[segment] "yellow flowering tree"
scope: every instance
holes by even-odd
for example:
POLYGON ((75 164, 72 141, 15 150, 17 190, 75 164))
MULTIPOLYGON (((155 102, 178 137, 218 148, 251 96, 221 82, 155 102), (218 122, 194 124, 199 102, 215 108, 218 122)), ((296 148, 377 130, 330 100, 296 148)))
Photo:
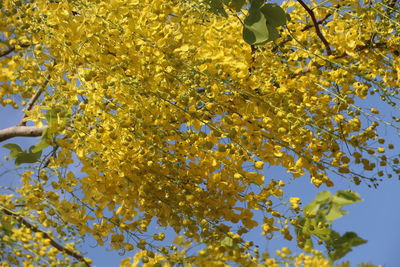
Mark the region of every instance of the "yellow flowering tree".
POLYGON ((15 164, 28 166, 14 192, 1 194, 0 201, 2 251, 0 255, 5 264, 69 265, 84 266, 91 263, 74 245, 80 236, 92 236, 100 245, 136 255, 123 261, 122 265, 185 265, 214 266, 230 264, 279 266, 282 262, 310 266, 328 266, 364 241, 352 232, 340 235, 331 229, 331 222, 345 213, 340 207, 361 200, 357 194, 345 191, 332 194, 323 190, 312 203, 303 208, 298 197, 285 195, 285 184, 293 179, 302 179, 317 187, 333 187, 336 179, 346 179, 356 184, 365 183, 376 188, 380 179, 399 174, 398 157, 390 151, 395 147, 379 135, 380 126, 394 132, 399 129, 400 118, 380 116, 378 108, 361 104, 370 95, 376 95, 396 113, 400 75, 400 59, 399 14, 397 1, 373 1, 339 0, 315 1, 289 0, 278 6, 271 1, 219 0, 150 0, 5 0, 0 3, 0 104, 23 109, 24 117, 12 127, 0 130, 0 138, 15 164), (253 228, 269 238, 277 234, 288 240, 296 239, 298 245, 310 254, 294 255, 285 247, 276 256, 259 253, 255 243, 243 236, 253 228), (288 172, 289 178, 276 179, 268 174, 268 166, 280 166, 288 172), (17 137, 40 137, 35 145, 27 148, 11 142, 17 137), (329 249, 326 256, 315 250, 310 238, 316 238, 329 249), (273 203, 283 203, 285 208, 279 209, 273 203), (154 234, 155 225, 164 230, 154 234))

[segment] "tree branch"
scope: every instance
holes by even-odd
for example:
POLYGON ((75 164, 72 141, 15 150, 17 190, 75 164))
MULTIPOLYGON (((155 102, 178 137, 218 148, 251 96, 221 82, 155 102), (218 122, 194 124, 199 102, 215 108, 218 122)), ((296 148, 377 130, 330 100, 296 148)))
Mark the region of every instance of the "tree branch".
POLYGON ((41 128, 33 126, 13 126, 8 128, 0 130, 0 142, 16 137, 34 137, 41 136, 45 128, 46 127, 41 127, 41 128))
POLYGON ((1 52, 0 53, 0 57, 1 57, 5 56, 9 54, 15 50, 15 46, 10 46, 12 47, 7 47, 9 48, 5 50, 1 52))
MULTIPOLYGON (((328 13, 325 17, 318 21, 317 22, 318 25, 325 23, 328 18, 332 16, 332 13, 328 13)), ((303 32, 313 27, 315 27, 314 24, 315 26, 314 22, 311 26, 311 24, 307 25, 301 29, 301 32, 303 32)))
MULTIPOLYGON (((0 57, 6 56, 14 51, 15 51, 15 46, 9 46, 7 49, 1 52, 0 53, 0 57)), ((28 44, 20 44, 20 47, 25 48, 31 46, 28 44)))
MULTIPOLYGON (((290 41, 290 39, 287 39, 274 46, 271 51, 273 52, 277 51, 278 48, 290 41)), ((321 24, 325 23, 328 18, 333 15, 330 13, 328 13, 324 18, 317 22, 318 25, 321 24)), ((301 29, 301 32, 303 32, 315 26, 310 24, 305 26, 301 29)))
POLYGON ((315 30, 317 35, 323 43, 326 49, 328 55, 331 55, 332 53, 330 46, 328 42, 323 35, 319 27, 319 25, 314 13, 304 2, 303 0, 296 0, 300 3, 310 16, 314 25, 315 30))
POLYGON ((392 0, 387 4, 386 13, 386 14, 390 16, 395 10, 395 7, 397 3, 397 0, 392 0))
POLYGON ((388 6, 390 9, 394 9, 394 8, 396 4, 397 0, 391 0, 391 1, 388 5, 388 6))
MULTIPOLYGON (((46 78, 46 79, 40 87, 38 91, 34 94, 27 104, 25 109, 24 112, 28 111, 32 109, 35 103, 42 93, 46 87, 50 79, 50 75, 49 74, 46 78)), ((18 125, 19 126, 24 126, 26 125, 26 121, 23 120, 27 117, 27 116, 26 112, 18 125)))
POLYGON ((1 211, 2 211, 6 214, 13 217, 14 218, 20 223, 34 232, 38 232, 43 234, 43 237, 49 240, 50 240, 50 244, 55 248, 61 252, 66 254, 74 258, 80 262, 85 262, 87 266, 90 266, 90 263, 81 255, 80 255, 73 251, 59 244, 47 233, 38 228, 27 221, 20 215, 17 214, 12 211, 5 208, 6 207, 1 207, 1 211))

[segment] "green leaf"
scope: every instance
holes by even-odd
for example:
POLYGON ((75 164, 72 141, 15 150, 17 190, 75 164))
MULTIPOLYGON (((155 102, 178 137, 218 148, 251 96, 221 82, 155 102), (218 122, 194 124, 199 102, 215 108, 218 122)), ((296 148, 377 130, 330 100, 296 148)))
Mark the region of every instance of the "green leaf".
POLYGON ((342 206, 355 203, 360 201, 362 200, 358 194, 354 192, 347 190, 340 190, 336 192, 336 194, 332 196, 330 208, 328 214, 326 215, 326 219, 329 220, 335 220, 341 217, 346 214, 348 214, 348 212, 342 209, 342 206))
POLYGON ((346 205, 351 204, 362 201, 362 200, 359 195, 355 192, 348 190, 340 190, 333 196, 332 200, 333 202, 338 204, 341 205, 346 205))
POLYGON ((329 258, 333 261, 335 261, 341 258, 342 258, 348 253, 352 251, 352 247, 358 246, 367 243, 367 241, 359 237, 356 233, 352 232, 346 232, 344 235, 334 241, 331 245, 331 250, 329 253, 329 258))
POLYGON ((313 202, 315 201, 316 202, 324 203, 328 201, 330 199, 331 195, 332 195, 330 191, 321 191, 321 193, 320 191, 316 197, 313 202))
POLYGON ((311 212, 317 213, 322 205, 323 205, 329 202, 331 198, 331 193, 328 191, 322 191, 320 192, 319 192, 315 199, 307 205, 306 205, 304 209, 304 213, 311 212))
POLYGON ((245 4, 246 2, 246 0, 231 0, 233 1, 229 1, 231 2, 231 7, 233 3, 233 9, 234 7, 235 11, 239 12, 245 4))
POLYGON ((312 251, 314 247, 313 243, 311 239, 311 238, 307 239, 306 238, 303 250, 306 252, 308 252, 308 253, 312 251))
POLYGON ((4 231, 6 235, 10 235, 12 232, 12 231, 14 224, 9 220, 4 220, 2 217, 0 220, 1 224, 0 227, 1 225, 0 229, 4 231))
POLYGON ((69 118, 71 114, 71 110, 60 106, 61 107, 56 107, 52 109, 47 110, 45 115, 46 119, 50 125, 53 122, 57 121, 59 119, 65 121, 69 118))
POLYGON ((250 5, 251 3, 249 11, 253 10, 251 9, 255 10, 259 10, 261 7, 265 2, 265 0, 250 0, 250 5))
MULTIPOLYGON (((15 163, 17 166, 24 163, 33 163, 37 162, 40 158, 42 152, 41 151, 34 153, 24 151, 20 153, 16 156, 15 163)), ((31 150, 33 146, 29 149, 31 150)))
POLYGON ((212 12, 217 15, 224 16, 222 17, 226 17, 228 16, 223 5, 222 1, 220 0, 207 0, 207 2, 210 7, 211 12, 212 12))
POLYGON ((233 239, 230 237, 228 236, 224 238, 221 242, 222 245, 229 247, 233 247, 234 243, 233 239))
POLYGON ((34 145, 30 150, 30 152, 35 153, 36 153, 43 150, 44 149, 49 146, 49 145, 46 140, 45 138, 42 138, 40 142, 34 145))
POLYGON ((322 228, 318 228, 316 223, 315 228, 311 233, 312 234, 316 236, 325 241, 329 240, 331 235, 332 229, 326 227, 322 228))
POLYGON ((45 115, 46 119, 47 120, 49 124, 56 120, 57 118, 57 114, 56 110, 52 109, 48 110, 47 110, 45 115))
POLYGON ((298 239, 306 239, 305 245, 302 250, 308 252, 312 243, 305 237, 316 237, 323 241, 328 251, 328 255, 332 261, 339 259, 346 255, 348 252, 352 251, 352 247, 366 243, 367 241, 359 237, 354 232, 348 232, 341 236, 340 234, 328 227, 317 227, 321 223, 326 224, 348 213, 348 212, 342 209, 343 206, 361 201, 360 196, 354 192, 341 190, 343 191, 338 191, 333 195, 328 191, 321 191, 312 202, 307 205, 304 209, 304 216, 299 216, 299 224, 295 230, 298 239), (314 217, 306 216, 309 212, 315 213, 314 217))
POLYGON ((328 220, 332 221, 337 219, 341 217, 346 214, 348 214, 348 212, 342 209, 342 205, 338 205, 334 203, 333 202, 325 218, 328 220))
POLYGON ((267 42, 268 41, 273 41, 279 38, 280 34, 279 36, 279 31, 274 27, 267 23, 267 27, 269 35, 268 38, 267 42))
POLYGON ((3 145, 3 147, 9 149, 10 151, 10 157, 12 158, 16 158, 19 153, 23 152, 23 151, 20 147, 19 145, 10 143, 10 144, 3 145))
POLYGON ((286 14, 284 10, 279 6, 275 4, 264 4, 261 8, 261 12, 263 13, 267 20, 268 24, 275 28, 275 27, 284 26, 286 23, 286 14))
POLYGON ((268 41, 269 37, 269 33, 268 28, 266 23, 266 19, 263 13, 261 13, 259 9, 250 8, 249 15, 245 18, 244 22, 243 35, 243 39, 248 43, 252 45, 262 44, 268 41))

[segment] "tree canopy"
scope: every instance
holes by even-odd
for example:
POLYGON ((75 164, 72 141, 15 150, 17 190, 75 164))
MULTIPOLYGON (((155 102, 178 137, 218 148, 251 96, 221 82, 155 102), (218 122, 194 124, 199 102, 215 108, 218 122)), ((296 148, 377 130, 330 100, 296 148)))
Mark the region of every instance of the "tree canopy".
POLYGON ((397 107, 400 76, 400 46, 398 2, 391 0, 367 0, 285 1, 279 6, 272 1, 247 0, 141 0, 5 0, 0 3, 0 104, 24 110, 22 120, 15 119, 15 126, 0 130, 0 141, 10 152, 9 158, 17 166, 26 166, 15 191, 2 191, 0 202, 2 250, 0 256, 4 263, 18 264, 83 266, 92 264, 75 246, 81 237, 90 236, 99 244, 127 254, 121 265, 167 266, 177 264, 200 266, 238 265, 245 266, 278 266, 283 262, 309 266, 329 266, 365 241, 352 231, 341 235, 332 229, 332 222, 346 213, 341 206, 361 201, 357 193, 343 190, 332 193, 326 190, 340 179, 377 188, 381 179, 396 177, 400 174, 398 152, 382 131, 397 133, 400 126, 397 107), (279 236, 296 243, 306 254, 292 255, 288 248, 283 248, 275 255, 259 252, 255 240, 246 240, 245 234, 256 229, 268 239, 279 236), (308 206, 297 197, 285 195, 285 185, 298 178, 322 190, 308 206), (28 148, 11 142, 13 137, 39 137, 36 144, 28 148), (286 177, 275 177, 267 171, 269 166, 280 166, 288 172, 286 177), (385 105, 391 110, 391 116, 383 116, 377 108, 385 105), (326 247, 326 254, 316 250, 313 240, 326 247), (374 106, 367 100, 372 97, 382 102, 374 106))

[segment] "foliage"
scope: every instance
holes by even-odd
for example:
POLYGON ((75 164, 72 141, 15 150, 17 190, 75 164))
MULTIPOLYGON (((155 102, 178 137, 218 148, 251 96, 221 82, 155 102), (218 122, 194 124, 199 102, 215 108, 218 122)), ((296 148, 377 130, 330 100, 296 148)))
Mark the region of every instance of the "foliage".
MULTIPOLYGON (((327 266, 364 241, 351 231, 342 235, 327 227, 343 213, 341 206, 359 201, 358 195, 343 190, 333 194, 323 190, 317 198, 302 210, 299 197, 285 195, 285 185, 296 179, 308 179, 316 187, 332 187, 339 178, 376 187, 381 178, 400 174, 399 159, 393 145, 380 136, 382 130, 396 132, 399 128, 397 104, 400 78, 399 29, 396 1, 380 1, 330 0, 321 2, 287 1, 280 7, 263 1, 125 0, 5 0, 0 3, 0 104, 17 108, 25 106, 24 119, 6 134, 15 138, 28 122, 42 132, 42 141, 27 150, 13 143, 5 144, 17 164, 32 163, 22 175, 16 192, 1 195, 2 239, 8 247, 5 261, 39 265, 90 264, 72 244, 89 235, 101 245, 126 253, 135 250, 134 264, 177 263, 205 266, 230 264, 271 266, 287 263, 309 266, 327 266), (299 245, 312 254, 293 256, 286 247, 274 255, 260 254, 254 242, 245 239, 248 231, 258 231, 268 239, 279 235, 290 241, 296 233, 299 245), (375 94, 391 109, 391 117, 379 115, 379 111, 365 100, 375 94), (327 255, 311 249, 310 236, 320 238, 327 248, 327 255), (281 166, 288 174, 278 179, 267 172, 269 166, 281 166), (156 225, 163 230, 153 234, 156 225)), ((122 264, 131 265, 128 257, 122 264)))
POLYGON ((329 258, 333 261, 340 259, 352 250, 351 247, 360 245, 366 243, 366 241, 360 238, 354 232, 346 232, 345 234, 341 235, 330 228, 331 222, 343 216, 346 212, 342 210, 342 206, 354 203, 361 200, 356 193, 349 191, 338 191, 334 196, 328 191, 321 191, 313 201, 306 206, 303 210, 304 215, 300 217, 292 222, 295 225, 298 243, 305 251, 310 251, 314 248, 311 237, 314 236, 318 238, 320 243, 325 243, 328 253, 329 258))
MULTIPOLYGON (((248 14, 242 23, 243 25, 243 39, 248 43, 252 45, 258 45, 270 41, 274 41, 279 37, 279 33, 277 27, 286 25, 286 14, 282 8, 275 4, 268 4, 263 0, 251 0, 249 4, 248 14)), ((237 12, 241 12, 243 7, 247 2, 243 0, 228 1, 214 0, 209 0, 206 2, 210 5, 210 9, 213 13, 227 17, 228 15, 225 10, 224 5, 231 7, 237 12)))
POLYGON ((34 146, 30 147, 28 152, 21 149, 19 145, 10 143, 3 146, 5 148, 10 149, 10 156, 15 159, 15 165, 19 165, 23 163, 34 163, 38 161, 41 155, 41 150, 37 151, 36 147, 34 146))

